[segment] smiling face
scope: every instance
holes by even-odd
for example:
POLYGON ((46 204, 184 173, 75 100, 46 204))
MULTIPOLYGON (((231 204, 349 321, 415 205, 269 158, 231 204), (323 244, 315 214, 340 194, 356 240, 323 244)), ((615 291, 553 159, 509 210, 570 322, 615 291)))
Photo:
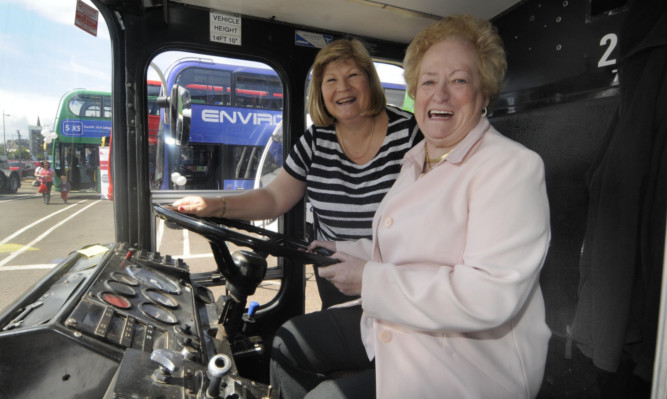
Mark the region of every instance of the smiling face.
POLYGON ((459 39, 447 39, 431 46, 425 54, 420 64, 414 105, 416 120, 427 141, 432 156, 440 155, 460 142, 479 122, 482 109, 489 103, 482 93, 476 53, 470 45, 459 39), (433 151, 435 148, 442 151, 433 151))
POLYGON ((348 122, 361 117, 363 112, 367 111, 370 103, 370 87, 368 78, 362 69, 357 66, 353 60, 348 59, 346 60, 335 60, 326 65, 323 74, 321 89, 325 107, 330 114, 334 117, 337 122, 348 122))

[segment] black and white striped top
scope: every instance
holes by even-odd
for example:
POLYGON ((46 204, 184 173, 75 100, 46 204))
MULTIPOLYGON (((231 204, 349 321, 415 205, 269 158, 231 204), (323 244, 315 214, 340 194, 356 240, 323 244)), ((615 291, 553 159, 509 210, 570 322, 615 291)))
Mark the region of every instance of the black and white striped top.
POLYGON ((361 238, 371 238, 373 217, 382 199, 392 186, 400 171, 404 154, 423 138, 417 126, 413 114, 388 105, 386 111, 389 118, 388 130, 383 144, 373 159, 364 165, 359 165, 349 160, 338 143, 334 126, 323 127, 311 126, 293 147, 284 165, 284 169, 292 176, 307 183, 307 194, 311 203, 317 228, 316 237, 321 240, 355 240, 361 238))

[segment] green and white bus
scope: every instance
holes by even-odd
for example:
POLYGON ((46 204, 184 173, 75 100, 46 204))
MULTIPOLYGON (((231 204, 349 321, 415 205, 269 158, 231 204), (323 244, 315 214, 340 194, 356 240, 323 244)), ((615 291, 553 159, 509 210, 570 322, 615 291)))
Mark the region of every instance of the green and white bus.
POLYGON ((101 189, 99 149, 103 139, 111 136, 112 117, 111 94, 107 92, 75 89, 62 96, 54 125, 57 136, 53 142, 52 151, 53 167, 56 173, 56 187, 60 182, 60 176, 66 175, 74 190, 92 190, 99 193, 101 189))

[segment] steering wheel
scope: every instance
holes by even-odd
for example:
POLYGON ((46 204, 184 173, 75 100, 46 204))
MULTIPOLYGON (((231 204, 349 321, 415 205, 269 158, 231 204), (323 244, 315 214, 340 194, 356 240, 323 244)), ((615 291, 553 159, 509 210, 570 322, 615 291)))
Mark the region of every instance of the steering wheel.
POLYGON ((340 262, 328 256, 333 253, 325 249, 318 249, 318 253, 306 252, 308 244, 304 241, 287 238, 282 234, 254 226, 242 221, 223 218, 201 218, 191 215, 178 212, 161 205, 154 205, 154 212, 156 216, 166 221, 171 222, 205 237, 211 242, 224 245, 227 241, 242 247, 248 247, 265 256, 270 255, 288 258, 298 262, 325 266, 340 262))
POLYGON ((242 316, 248 296, 252 295, 263 280, 267 270, 266 256, 270 255, 288 258, 297 262, 330 265, 339 261, 323 255, 306 252, 307 243, 287 238, 281 234, 257 227, 241 221, 219 218, 201 218, 175 211, 166 206, 154 205, 154 212, 157 217, 199 234, 208 239, 219 271, 226 280, 226 287, 232 295, 226 302, 219 322, 224 326, 227 336, 233 337, 242 331, 242 316), (250 247, 253 251, 240 250, 232 255, 228 249, 227 241, 242 247, 250 247))

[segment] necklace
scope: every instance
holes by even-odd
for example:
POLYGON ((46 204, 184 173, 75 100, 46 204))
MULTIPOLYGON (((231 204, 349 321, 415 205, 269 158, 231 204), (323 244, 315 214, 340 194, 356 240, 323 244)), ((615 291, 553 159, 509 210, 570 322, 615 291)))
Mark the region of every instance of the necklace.
POLYGON ((448 152, 441 156, 436 158, 429 158, 428 149, 428 145, 425 144, 425 160, 428 165, 436 164, 447 158, 448 155, 452 152, 455 147, 454 147, 448 151, 448 152))
POLYGON ((364 159, 367 155, 371 146, 371 144, 375 129, 375 117, 373 117, 370 131, 368 135, 368 140, 366 145, 366 149, 364 151, 361 155, 353 156, 352 153, 347 150, 342 134, 339 134, 336 128, 336 133, 339 138, 340 145, 343 151, 350 159, 355 160, 359 160, 364 159))

